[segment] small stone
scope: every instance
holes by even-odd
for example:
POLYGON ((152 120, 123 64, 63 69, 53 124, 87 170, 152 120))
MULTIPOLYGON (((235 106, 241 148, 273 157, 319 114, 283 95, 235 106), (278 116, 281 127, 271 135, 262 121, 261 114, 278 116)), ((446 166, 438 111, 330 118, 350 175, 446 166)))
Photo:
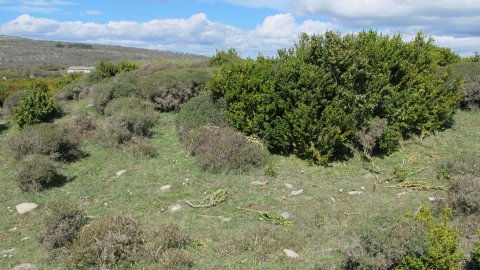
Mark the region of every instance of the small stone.
POLYGON ((398 197, 406 195, 408 193, 404 191, 405 192, 398 193, 397 196, 400 196, 398 197))
POLYGON ((303 189, 299 189, 301 190, 293 191, 289 194, 291 195, 289 196, 297 196, 303 193, 305 191, 303 189))
POLYGON ((5 250, 1 252, 4 256, 7 255, 8 255, 15 252, 17 250, 14 248, 10 248, 12 249, 5 250))
POLYGON ((220 215, 220 219, 224 222, 228 222, 232 220, 232 218, 221 216, 220 215))
POLYGON ((94 106, 94 104, 89 104, 88 103, 87 108, 90 108, 94 106))
POLYGON ((339 189, 339 192, 342 193, 343 193, 343 189, 339 189))
POLYGON ((336 202, 336 200, 332 197, 330 198, 332 202, 336 202))
POLYGON ((174 205, 173 205, 169 207, 169 211, 172 213, 180 211, 182 208, 182 206, 178 204, 174 205))
POLYGON ((31 238, 28 237, 25 237, 21 239, 22 242, 27 241, 31 238))
POLYGON ((291 184, 287 184, 289 183, 285 184, 285 186, 289 189, 293 189, 293 185, 291 184))
POLYGON ((18 230, 18 228, 16 227, 14 227, 8 230, 11 232, 13 232, 18 230))
POLYGON ((302 169, 300 173, 302 174, 305 174, 305 171, 303 170, 302 169))
POLYGON ((363 194, 363 191, 351 191, 347 193, 350 195, 358 195, 363 194))
POLYGON ((267 180, 257 180, 259 181, 254 181, 250 183, 254 186, 265 186, 269 183, 268 182, 267 180))
POLYGON ((170 189, 171 189, 171 185, 164 185, 159 188, 163 191, 166 191, 170 189))
POLYGON ((434 197, 430 197, 427 199, 431 202, 435 202, 436 200, 436 198, 434 197))
POLYGON ((363 186, 360 188, 363 190, 365 190, 365 187, 363 186))
POLYGON ((12 268, 12 270, 27 270, 35 268, 33 267, 35 266, 29 263, 24 263, 19 265, 18 265, 12 268))
POLYGON ((284 249, 283 251, 287 257, 297 259, 295 258, 299 258, 299 254, 295 252, 292 250, 288 249, 284 249))
POLYGON ((116 176, 120 176, 127 172, 127 170, 121 170, 117 172, 116 171, 116 176))
POLYGON ((282 214, 281 212, 281 217, 283 217, 285 219, 290 219, 291 218, 291 214, 288 212, 283 212, 282 214))
POLYGON ((37 208, 38 206, 37 204, 33 203, 22 203, 18 205, 16 205, 16 209, 18 214, 24 214, 29 212, 37 208))

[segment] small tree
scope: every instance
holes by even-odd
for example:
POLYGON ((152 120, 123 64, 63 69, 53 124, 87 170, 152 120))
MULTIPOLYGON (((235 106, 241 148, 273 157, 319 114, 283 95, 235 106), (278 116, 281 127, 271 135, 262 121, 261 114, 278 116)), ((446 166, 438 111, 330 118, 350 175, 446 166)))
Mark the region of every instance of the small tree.
POLYGON ((130 61, 123 61, 118 64, 118 70, 121 72, 130 72, 138 69, 139 67, 138 65, 130 61))
POLYGON ((48 86, 44 83, 39 83, 34 85, 33 85, 32 89, 27 93, 20 103, 15 109, 14 121, 22 128, 27 125, 35 124, 47 121, 53 118, 58 112, 58 110, 54 103, 51 95, 48 91, 48 86))
POLYGON ((118 67, 116 65, 109 61, 102 61, 97 65, 96 70, 96 71, 101 78, 107 78, 115 76, 119 71, 118 67))

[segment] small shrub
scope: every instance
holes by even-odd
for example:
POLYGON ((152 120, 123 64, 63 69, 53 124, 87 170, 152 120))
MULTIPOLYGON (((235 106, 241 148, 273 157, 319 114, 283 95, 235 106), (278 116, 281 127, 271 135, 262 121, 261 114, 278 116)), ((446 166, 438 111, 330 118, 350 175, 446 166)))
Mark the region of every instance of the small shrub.
POLYGON ((12 177, 22 191, 31 192, 37 192, 49 187, 50 186, 61 183, 65 181, 65 177, 60 173, 58 165, 52 160, 46 156, 36 154, 34 155, 30 155, 19 161, 14 172, 13 171, 12 177))
POLYGON ((139 67, 138 65, 130 61, 123 61, 119 63, 117 67, 120 72, 130 72, 138 69, 139 67))
POLYGON ((224 112, 226 105, 225 101, 222 99, 214 101, 209 92, 204 92, 193 98, 182 107, 176 118, 176 128, 179 138, 182 142, 186 142, 191 136, 191 132, 201 127, 208 125, 223 127, 227 127, 229 122, 224 112))
POLYGON ((476 75, 472 76, 469 76, 465 78, 464 83, 464 87, 462 90, 462 94, 463 98, 461 104, 462 108, 469 109, 476 109, 480 108, 480 75, 476 75))
POLYGON ((154 238, 157 246, 156 249, 158 250, 157 253, 163 252, 169 249, 182 249, 187 247, 193 243, 193 239, 187 234, 185 232, 181 227, 173 223, 165 224, 159 226, 154 232, 153 238, 154 238))
POLYGON ((471 175, 480 176, 480 156, 476 154, 472 153, 453 157, 443 162, 438 166, 440 171, 444 173, 448 174, 452 176, 459 175, 471 175))
POLYGON ((102 61, 96 66, 96 70, 95 70, 101 78, 109 78, 115 76, 119 71, 118 67, 116 65, 109 61, 102 61))
POLYGON ((64 130, 60 130, 55 124, 48 123, 36 124, 38 125, 28 126, 12 138, 9 145, 10 149, 13 153, 15 158, 19 159, 25 156, 35 154, 47 155, 57 160, 64 161, 68 161, 79 157, 83 154, 79 149, 79 143, 77 138, 64 130))
POLYGON ((130 216, 120 215, 108 215, 94 219, 90 224, 84 226, 73 243, 71 249, 72 265, 79 268, 110 269, 114 268, 119 269, 126 269, 130 265, 138 261, 141 257, 144 251, 144 244, 142 238, 142 232, 137 221, 130 216))
POLYGON ((452 207, 454 212, 457 214, 462 214, 466 215, 475 214, 480 214, 480 177, 462 177, 455 180, 452 185, 448 191, 447 200, 448 204, 452 207))
POLYGON ((46 249, 53 258, 62 248, 67 248, 72 244, 81 228, 88 223, 88 219, 83 212, 76 205, 66 201, 57 201, 48 205, 49 215, 44 220, 43 228, 40 231, 38 235, 38 240, 46 249))
POLYGON ((108 117, 105 121, 105 137, 110 140, 112 146, 124 144, 136 137, 147 137, 151 135, 151 129, 155 124, 157 118, 154 112, 149 110, 127 110, 123 111, 117 112, 108 117))
POLYGON ((356 136, 358 141, 362 147, 363 150, 366 155, 370 156, 373 151, 377 146, 380 139, 383 137, 387 130, 388 123, 386 119, 374 119, 366 126, 356 132, 356 136))
POLYGON ((228 64, 241 60, 241 59, 236 50, 232 48, 226 52, 222 50, 220 51, 217 50, 215 54, 210 60, 210 65, 213 66, 220 66, 228 64))
POLYGON ((127 151, 137 157, 146 157, 153 158, 157 157, 159 153, 158 152, 157 148, 150 142, 146 139, 140 138, 136 138, 131 141, 127 147, 127 151))
POLYGON ((138 87, 135 85, 127 83, 108 82, 108 83, 99 84, 94 90, 92 97, 94 107, 96 108, 98 112, 103 113, 105 108, 109 102, 116 98, 123 97, 135 96, 138 91, 138 87))
POLYGON ((40 123, 48 121, 55 117, 59 112, 57 107, 54 103, 51 95, 48 91, 48 87, 45 85, 38 85, 33 87, 33 89, 26 93, 22 100, 15 109, 15 114, 14 121, 22 128, 27 125, 31 125, 40 123))
POLYGON ((142 99, 134 97, 120 97, 112 100, 106 107, 104 111, 104 114, 108 116, 112 115, 123 110, 145 110, 149 111, 153 110, 153 105, 142 99))
POLYGON ((185 269, 189 269, 193 268, 194 264, 194 262, 190 259, 188 257, 185 251, 180 249, 169 249, 164 253, 162 261, 153 267, 152 270, 172 270, 185 269))
POLYGON ((214 171, 227 170, 234 170, 236 169, 245 170, 251 167, 257 167, 265 165, 267 160, 268 154, 261 144, 261 143, 247 139, 244 135, 228 127, 218 127, 206 126, 197 130, 193 136, 192 143, 190 147, 192 155, 198 158, 203 169, 210 169, 214 171))
POLYGON ((471 260, 473 268, 471 269, 480 269, 480 228, 477 233, 477 238, 478 236, 477 242, 476 242, 471 254, 471 260))
POLYGON ((77 114, 70 119, 67 123, 67 129, 80 136, 85 136, 89 135, 92 131, 96 129, 97 126, 94 118, 92 114, 88 112, 84 111, 77 114))
POLYGON ((59 93, 54 96, 58 100, 67 101, 74 100, 78 100, 86 96, 91 92, 92 86, 84 82, 80 82, 76 83, 68 84, 61 89, 59 93))
POLYGON ((28 92, 27 90, 16 90, 7 97, 3 104, 3 108, 5 109, 6 113, 10 115, 14 115, 15 111, 15 109, 22 101, 25 96, 28 92))

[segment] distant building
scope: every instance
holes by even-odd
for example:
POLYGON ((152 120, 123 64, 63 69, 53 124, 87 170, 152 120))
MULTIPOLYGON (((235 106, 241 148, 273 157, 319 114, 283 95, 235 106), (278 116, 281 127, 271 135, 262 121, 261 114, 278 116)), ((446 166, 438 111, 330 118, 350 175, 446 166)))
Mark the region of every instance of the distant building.
POLYGON ((91 67, 77 66, 72 66, 67 69, 68 74, 69 73, 89 73, 95 70, 95 67, 91 67))

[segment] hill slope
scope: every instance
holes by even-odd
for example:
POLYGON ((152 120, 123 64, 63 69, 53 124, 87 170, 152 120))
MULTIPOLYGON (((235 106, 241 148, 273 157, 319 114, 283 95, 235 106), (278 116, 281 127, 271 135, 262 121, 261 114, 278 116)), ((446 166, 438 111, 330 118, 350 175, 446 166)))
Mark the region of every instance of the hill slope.
POLYGON ((0 35, 0 68, 6 68, 27 66, 50 65, 58 65, 62 66, 77 65, 92 65, 102 60, 123 60, 160 59, 188 59, 202 57, 191 54, 185 54, 163 51, 133 48, 119 46, 93 45, 74 43, 50 41, 41 41, 9 36, 0 35))

